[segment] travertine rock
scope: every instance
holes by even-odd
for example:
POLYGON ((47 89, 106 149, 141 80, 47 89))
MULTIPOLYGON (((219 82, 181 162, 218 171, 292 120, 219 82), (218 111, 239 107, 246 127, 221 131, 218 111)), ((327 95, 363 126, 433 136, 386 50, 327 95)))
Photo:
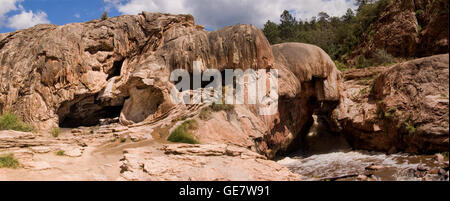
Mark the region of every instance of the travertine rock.
POLYGON ((134 16, 121 16, 102 21, 98 20, 61 26, 49 25, 40 25, 27 29, 3 35, 0 44, 0 80, 0 111, 14 111, 40 129, 49 129, 56 126, 72 127, 97 125, 100 119, 119 117, 122 123, 128 125, 156 118, 167 112, 173 106, 168 96, 174 84, 169 82, 169 74, 171 70, 180 68, 192 71, 194 61, 201 61, 206 68, 213 68, 221 70, 228 68, 270 68, 274 61, 270 45, 258 27, 247 25, 239 25, 209 32, 194 24, 193 16, 187 15, 174 15, 145 12, 134 16))
MULTIPOLYGON (((101 21, 97 20, 61 26, 49 25, 41 25, 7 34, 0 42, 0 95, 0 111, 13 111, 42 130, 50 129, 58 125, 72 128, 97 125, 105 119, 113 119, 120 116, 120 122, 125 125, 132 125, 137 123, 150 124, 163 120, 175 112, 181 115, 198 111, 200 107, 174 105, 169 95, 175 84, 169 81, 170 72, 176 69, 186 69, 192 72, 195 62, 201 62, 202 68, 225 69, 278 69, 280 73, 280 101, 279 114, 271 116, 259 116, 257 106, 246 105, 240 108, 235 119, 229 119, 230 123, 221 128, 217 122, 207 121, 199 131, 214 134, 196 134, 208 142, 224 142, 250 148, 256 144, 257 149, 272 158, 280 151, 284 152, 303 131, 309 130, 312 114, 316 110, 326 113, 339 102, 340 75, 328 55, 317 46, 295 43, 282 44, 271 47, 264 35, 257 27, 249 25, 239 25, 227 27, 210 33, 194 23, 191 15, 175 15, 145 12, 134 16, 121 16, 101 21)), ((151 139, 150 132, 145 135, 132 135, 137 140, 151 139)), ((110 130, 99 129, 97 133, 111 133, 110 130)))
POLYGON ((342 76, 331 59, 323 50, 316 46, 307 44, 295 43, 286 43, 284 44, 274 45, 272 48, 276 61, 275 68, 279 70, 280 74, 279 83, 279 93, 278 114, 268 117, 263 118, 269 128, 266 132, 263 138, 257 141, 258 150, 264 153, 269 157, 273 157, 278 153, 283 153, 291 151, 299 147, 302 142, 302 138, 307 134, 313 122, 313 113, 325 115, 330 114, 339 103, 342 91, 342 76))
POLYGON ((301 179, 299 175, 292 173, 286 168, 273 161, 266 160, 264 156, 257 154, 246 149, 228 145, 220 144, 212 145, 167 145, 162 148, 164 154, 159 156, 151 151, 147 148, 130 149, 125 152, 121 168, 122 169, 121 176, 127 180, 150 181, 212 181, 216 180, 225 181, 229 180, 234 181, 253 181, 257 180, 270 181, 278 181, 282 180, 297 181, 301 179))

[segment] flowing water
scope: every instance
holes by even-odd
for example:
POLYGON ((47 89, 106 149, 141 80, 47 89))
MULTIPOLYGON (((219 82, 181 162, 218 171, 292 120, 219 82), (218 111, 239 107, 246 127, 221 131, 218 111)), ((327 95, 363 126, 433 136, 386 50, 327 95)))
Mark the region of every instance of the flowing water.
MULTIPOLYGON (((357 180, 358 175, 369 175, 371 180, 386 181, 423 181, 426 171, 419 171, 418 166, 423 166, 419 169, 439 169, 447 166, 446 170, 448 175, 448 157, 446 165, 437 161, 433 155, 394 154, 390 155, 374 152, 352 150, 345 139, 340 135, 328 132, 323 122, 320 117, 314 116, 315 122, 305 139, 303 147, 298 151, 285 158, 278 160, 278 163, 303 176, 303 180, 357 180), (378 166, 378 170, 366 170, 366 168, 373 165, 378 166)), ((428 174, 426 179, 431 180, 448 180, 448 177, 436 174, 428 174)))

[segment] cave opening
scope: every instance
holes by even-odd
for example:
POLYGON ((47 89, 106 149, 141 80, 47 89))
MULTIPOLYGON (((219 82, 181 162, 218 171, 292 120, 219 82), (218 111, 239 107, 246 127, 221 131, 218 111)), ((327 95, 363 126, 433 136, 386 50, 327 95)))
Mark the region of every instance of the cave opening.
POLYGON ((107 73, 108 75, 107 81, 108 80, 114 77, 122 75, 121 74, 121 72, 123 64, 125 60, 126 59, 120 59, 122 60, 114 61, 113 66, 107 73))
POLYGON ((112 105, 101 101, 97 98, 98 94, 92 95, 85 95, 77 96, 72 100, 62 103, 57 113, 59 118, 59 127, 63 128, 67 128, 90 127, 100 125, 101 120, 111 120, 110 122, 115 122, 111 119, 116 119, 118 122, 118 117, 119 117, 123 107, 123 101, 119 101, 116 105, 112 105))

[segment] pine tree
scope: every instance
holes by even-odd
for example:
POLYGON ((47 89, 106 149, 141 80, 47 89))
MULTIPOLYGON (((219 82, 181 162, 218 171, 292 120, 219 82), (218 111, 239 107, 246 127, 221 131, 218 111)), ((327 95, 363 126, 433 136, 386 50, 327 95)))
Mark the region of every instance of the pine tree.
POLYGON ((101 19, 101 20, 105 20, 109 18, 108 15, 108 13, 106 11, 102 14, 101 19))

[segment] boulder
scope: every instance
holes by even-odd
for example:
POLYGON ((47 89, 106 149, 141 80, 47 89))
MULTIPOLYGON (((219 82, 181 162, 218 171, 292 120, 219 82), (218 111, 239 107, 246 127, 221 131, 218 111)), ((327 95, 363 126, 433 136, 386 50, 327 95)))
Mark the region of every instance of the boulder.
POLYGON ((449 141, 449 58, 448 53, 414 60, 395 65, 371 78, 375 79, 365 85, 365 79, 346 81, 346 88, 340 105, 333 113, 332 117, 338 124, 336 131, 341 132, 354 148, 387 152, 434 153, 448 151, 449 141))
POLYGON ((449 33, 448 24, 449 4, 447 0, 401 0, 397 1, 390 1, 375 21, 363 36, 355 55, 362 54, 369 56, 373 55, 377 49, 383 49, 394 56, 407 58, 414 57, 418 57, 431 56, 437 54, 448 53, 448 37, 449 33))

